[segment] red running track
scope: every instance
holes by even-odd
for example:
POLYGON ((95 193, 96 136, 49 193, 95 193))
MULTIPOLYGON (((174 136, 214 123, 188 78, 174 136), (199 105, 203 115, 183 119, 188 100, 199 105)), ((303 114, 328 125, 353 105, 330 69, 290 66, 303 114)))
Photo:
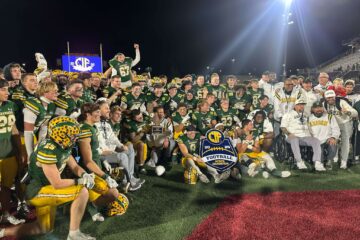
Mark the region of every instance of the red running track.
POLYGON ((308 240, 313 239, 344 239, 348 240, 355 239, 360 239, 360 190, 347 190, 343 191, 292 192, 277 192, 265 194, 248 194, 232 196, 225 199, 223 203, 194 229, 187 240, 203 240, 265 239, 304 239, 308 240))

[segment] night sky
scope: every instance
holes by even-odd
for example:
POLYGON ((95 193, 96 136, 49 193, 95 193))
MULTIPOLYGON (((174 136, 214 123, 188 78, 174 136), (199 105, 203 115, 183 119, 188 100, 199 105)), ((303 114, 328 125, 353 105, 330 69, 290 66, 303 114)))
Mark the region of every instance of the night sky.
MULTIPOLYGON (((44 0, 30 1, 0 0, 1 10, 0 18, 2 27, 0 67, 12 61, 26 63, 26 71, 33 71, 35 64, 34 53, 38 51, 43 53, 52 69, 56 68, 56 59, 66 52, 66 41, 70 41, 71 52, 99 53, 99 42, 103 44, 104 60, 109 60, 116 52, 122 52, 131 57, 135 57, 133 42, 139 43, 142 57, 141 61, 136 68, 153 67, 153 74, 182 75, 189 73, 205 73, 207 65, 226 73, 260 73, 264 70, 278 70, 282 63, 281 52, 281 29, 284 28, 283 5, 282 0, 160 0, 102 1, 68 0, 54 1, 44 0), (235 62, 230 61, 234 58, 235 62)), ((360 35, 360 0, 293 0, 291 20, 295 23, 289 26, 287 64, 292 69, 316 66, 347 49, 341 46, 342 41, 360 35)))

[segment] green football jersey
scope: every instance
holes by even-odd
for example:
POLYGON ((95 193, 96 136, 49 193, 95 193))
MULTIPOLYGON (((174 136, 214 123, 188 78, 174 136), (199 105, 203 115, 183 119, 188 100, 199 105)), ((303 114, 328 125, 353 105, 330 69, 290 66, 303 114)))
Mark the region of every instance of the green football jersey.
POLYGON ((187 105, 187 109, 190 111, 196 109, 198 101, 199 100, 197 100, 194 98, 190 100, 187 99, 183 99, 181 102, 187 105))
POLYGON ((135 98, 135 96, 131 93, 124 93, 126 94, 121 97, 121 102, 126 104, 127 106, 126 110, 127 109, 132 110, 136 109, 140 109, 141 105, 145 104, 145 96, 144 94, 140 94, 139 97, 135 98))
POLYGON ((119 62, 119 61, 115 59, 111 59, 109 62, 109 64, 112 68, 116 70, 116 75, 119 75, 121 78, 121 82, 126 82, 131 80, 131 67, 133 60, 129 57, 125 57, 125 59, 123 62, 119 62))
POLYGON ((35 97, 35 95, 28 92, 23 86, 19 86, 19 87, 15 89, 11 97, 11 99, 15 104, 16 105, 15 108, 16 126, 19 131, 22 132, 24 131, 24 114, 23 116, 24 101, 29 98, 34 97, 35 97))
POLYGON ((24 108, 26 108, 32 112, 37 116, 35 123, 34 133, 36 134, 39 129, 43 124, 47 125, 48 122, 55 114, 56 105, 53 103, 49 103, 46 109, 45 107, 44 107, 40 99, 32 97, 34 98, 32 98, 27 99, 24 103, 24 108))
POLYGON ((42 168, 37 165, 40 164, 55 164, 60 173, 62 173, 71 154, 72 148, 64 149, 61 147, 51 139, 45 139, 39 143, 35 148, 33 152, 30 157, 29 171, 29 175, 31 179, 30 183, 27 187, 26 191, 26 195, 27 199, 34 197, 43 186, 50 185, 50 183, 44 173, 42 168))
POLYGON ((204 86, 200 86, 196 84, 194 86, 193 84, 192 90, 194 93, 194 97, 198 100, 204 99, 205 95, 205 90, 210 86, 207 84, 202 85, 204 86))
POLYGON ((221 100, 225 95, 226 90, 225 87, 220 85, 218 86, 209 85, 208 87, 207 85, 208 92, 214 94, 217 99, 217 100, 221 100))
POLYGON ((226 88, 225 93, 225 98, 229 99, 229 102, 232 101, 230 100, 235 98, 235 94, 236 94, 235 88, 231 88, 227 85, 225 85, 225 90, 226 88))
POLYGON ((176 141, 177 143, 184 144, 187 148, 189 154, 194 155, 199 155, 200 136, 200 134, 196 134, 194 139, 192 139, 188 138, 186 134, 184 134, 180 136, 179 137, 176 141))
POLYGON ((222 109, 217 110, 216 112, 217 118, 217 122, 222 122, 224 125, 225 130, 229 130, 233 127, 232 126, 236 124, 235 117, 238 117, 239 113, 238 110, 229 108, 227 112, 226 112, 222 109))
POLYGON ((211 128, 207 126, 212 123, 211 122, 211 121, 216 119, 216 115, 214 112, 210 111, 206 113, 196 112, 195 111, 192 115, 192 123, 203 136, 204 134, 205 136, 206 132, 211 128))
POLYGON ((149 103, 153 102, 154 100, 158 105, 162 106, 165 106, 170 100, 170 96, 168 94, 164 93, 159 97, 155 96, 154 93, 150 92, 148 94, 147 92, 146 98, 146 102, 149 103))
MULTIPOLYGON (((103 89, 103 96, 106 98, 110 98, 113 94, 117 92, 117 89, 114 88, 110 86, 107 86, 107 87, 103 89)), ((113 103, 118 104, 122 103, 121 102, 121 99, 122 95, 118 95, 113 102, 113 103)))
MULTIPOLYGON (((79 140, 86 138, 90 138, 91 139, 90 143, 92 155, 92 160, 101 168, 102 168, 99 151, 99 143, 98 139, 99 137, 99 133, 96 127, 94 126, 89 125, 89 124, 85 122, 80 125, 80 129, 79 140)), ((84 167, 85 167, 84 163, 81 160, 80 165, 84 167)))
POLYGON ((66 111, 66 116, 70 116, 73 112, 78 111, 84 103, 82 99, 75 100, 68 94, 66 93, 58 97, 58 99, 54 102, 57 108, 58 107, 66 111))
MULTIPOLYGON (((246 140, 247 135, 245 133, 239 136, 240 141, 241 143, 245 143, 249 145, 254 146, 256 141, 259 141, 259 135, 258 137, 257 132, 253 132, 253 139, 251 140, 246 140)), ((252 150, 247 148, 245 152, 249 153, 253 152, 252 150)))
POLYGON ((90 103, 94 102, 93 99, 92 93, 93 94, 91 89, 89 88, 86 89, 84 88, 83 94, 81 98, 82 99, 84 103, 90 103))
POLYGON ((169 104, 169 110, 171 114, 175 112, 177 109, 178 103, 182 102, 184 98, 184 95, 183 94, 178 92, 175 96, 171 97, 169 94, 170 99, 169 104))
POLYGON ((189 119, 186 121, 184 123, 183 122, 184 117, 181 116, 179 112, 174 112, 172 115, 172 119, 173 123, 180 124, 182 123, 185 125, 183 126, 188 126, 192 123, 191 122, 190 120, 192 119, 189 119))
POLYGON ((0 159, 8 158, 9 157, 14 156, 14 148, 11 139, 12 133, 12 129, 15 123, 15 117, 14 113, 15 105, 14 103, 10 101, 5 101, 7 102, 2 102, 0 106, 0 159))
POLYGON ((257 91, 255 91, 251 88, 250 87, 247 91, 247 94, 252 97, 252 108, 254 109, 258 108, 260 103, 259 104, 259 100, 260 96, 264 95, 264 90, 261 88, 257 89, 257 91))

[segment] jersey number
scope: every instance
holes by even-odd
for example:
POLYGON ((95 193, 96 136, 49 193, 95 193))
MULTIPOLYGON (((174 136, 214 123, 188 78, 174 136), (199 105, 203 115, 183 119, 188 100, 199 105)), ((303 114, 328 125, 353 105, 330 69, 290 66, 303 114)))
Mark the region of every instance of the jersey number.
POLYGON ((7 116, 0 116, 0 133, 6 133, 11 131, 12 129, 13 124, 14 126, 15 120, 15 116, 13 115, 9 115, 7 116))
POLYGON ((130 69, 128 65, 122 65, 122 67, 121 65, 119 69, 120 73, 120 76, 123 77, 124 77, 129 75, 129 71, 130 69))

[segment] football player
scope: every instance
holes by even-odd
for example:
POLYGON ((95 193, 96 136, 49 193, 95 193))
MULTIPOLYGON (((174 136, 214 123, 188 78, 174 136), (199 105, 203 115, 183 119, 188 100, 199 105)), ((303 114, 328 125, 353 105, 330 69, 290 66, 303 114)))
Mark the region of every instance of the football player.
POLYGON ((63 94, 61 94, 55 102, 56 107, 55 114, 55 115, 59 116, 63 116, 65 115, 75 119, 81 114, 81 110, 80 112, 81 107, 84 103, 82 99, 81 98, 83 94, 84 89, 83 86, 83 82, 80 80, 74 80, 70 82, 69 82, 66 88, 67 91, 63 94))
MULTIPOLYGON (((8 84, 6 80, 0 79, 0 105, 1 121, 2 123, 0 127, 0 199, 2 216, 0 216, 4 221, 16 225, 24 222, 24 220, 20 220, 9 214, 10 208, 10 200, 11 193, 10 189, 14 183, 16 175, 17 175, 19 162, 24 162, 23 158, 26 158, 26 154, 23 150, 21 143, 20 136, 15 124, 15 117, 14 112, 15 108, 15 104, 8 100, 9 95, 8 88, 8 84)), ((1 231, 0 236, 1 238, 1 231)))

